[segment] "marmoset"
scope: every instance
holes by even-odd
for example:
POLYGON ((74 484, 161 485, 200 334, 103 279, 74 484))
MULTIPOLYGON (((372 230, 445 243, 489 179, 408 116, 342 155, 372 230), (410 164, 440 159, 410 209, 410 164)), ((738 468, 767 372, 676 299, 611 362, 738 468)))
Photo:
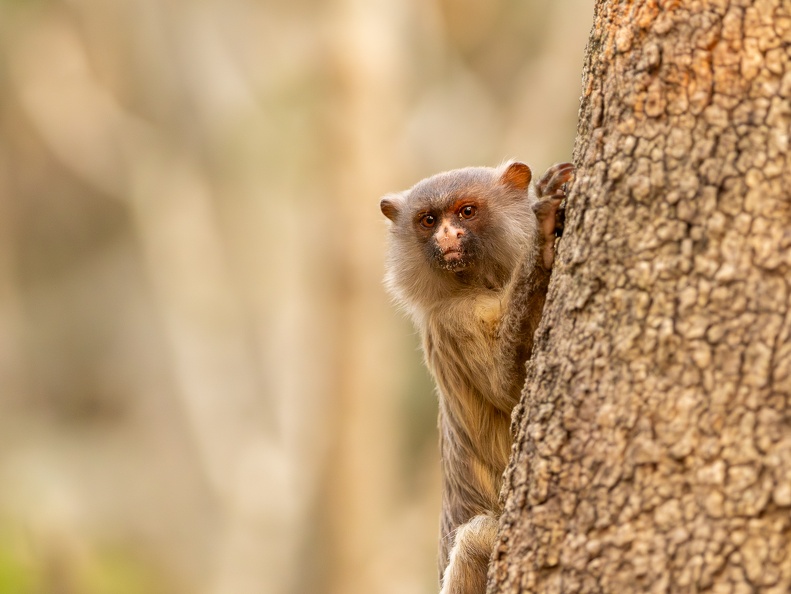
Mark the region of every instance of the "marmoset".
POLYGON ((423 180, 405 192, 384 196, 379 206, 391 223, 385 283, 392 296, 408 311, 421 335, 425 362, 437 384, 439 399, 439 431, 443 482, 439 565, 442 594, 481 594, 485 591, 488 565, 501 511, 498 494, 511 449, 510 418, 525 379, 525 366, 544 305, 553 259, 559 205, 565 196, 563 188, 574 172, 571 163, 553 165, 534 186, 530 168, 522 162, 508 162, 498 168, 472 167, 441 173, 423 180))

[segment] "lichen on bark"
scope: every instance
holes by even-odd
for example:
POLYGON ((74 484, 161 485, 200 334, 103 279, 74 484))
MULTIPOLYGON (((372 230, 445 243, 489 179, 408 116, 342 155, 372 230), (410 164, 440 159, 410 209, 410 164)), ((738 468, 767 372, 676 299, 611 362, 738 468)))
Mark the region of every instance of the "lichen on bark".
POLYGON ((504 487, 505 507, 489 580, 490 592, 791 592, 791 160, 788 147, 791 128, 791 3, 785 0, 598 1, 586 59, 575 162, 578 173, 569 197, 566 224, 522 400, 514 416, 515 444, 504 487))

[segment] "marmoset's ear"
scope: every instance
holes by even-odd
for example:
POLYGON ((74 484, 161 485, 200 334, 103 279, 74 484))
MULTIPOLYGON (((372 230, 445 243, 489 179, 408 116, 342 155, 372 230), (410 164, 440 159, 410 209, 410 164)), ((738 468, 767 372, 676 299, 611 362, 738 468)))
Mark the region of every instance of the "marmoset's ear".
POLYGON ((403 196, 400 194, 391 194, 393 195, 388 195, 382 198, 380 202, 380 209, 385 216, 392 221, 395 222, 401 209, 403 202, 403 196))
POLYGON ((525 164, 521 162, 513 162, 507 166, 500 180, 503 184, 521 191, 527 189, 532 178, 532 173, 529 167, 525 164))
POLYGON ((515 161, 505 168, 505 171, 500 179, 501 182, 506 185, 518 190, 526 190, 530 184, 530 180, 533 179, 533 173, 528 166, 518 161, 515 161))

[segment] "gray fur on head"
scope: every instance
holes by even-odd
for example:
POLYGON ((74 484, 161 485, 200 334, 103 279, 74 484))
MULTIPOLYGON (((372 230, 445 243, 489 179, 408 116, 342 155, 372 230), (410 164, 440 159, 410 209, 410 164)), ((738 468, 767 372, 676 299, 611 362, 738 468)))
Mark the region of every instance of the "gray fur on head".
POLYGON ((422 180, 410 189, 400 193, 386 196, 381 201, 382 212, 390 219, 390 233, 385 282, 388 292, 418 321, 428 309, 461 292, 500 289, 507 283, 519 260, 535 243, 537 230, 533 206, 537 200, 528 166, 510 161, 498 167, 472 167, 444 172, 422 180), (480 199, 486 220, 485 229, 477 234, 478 250, 473 257, 478 260, 470 272, 456 273, 433 266, 425 253, 426 238, 416 231, 416 217, 423 211, 441 211, 464 196, 480 199), (507 174, 512 165, 521 167, 522 179, 512 180, 507 174))

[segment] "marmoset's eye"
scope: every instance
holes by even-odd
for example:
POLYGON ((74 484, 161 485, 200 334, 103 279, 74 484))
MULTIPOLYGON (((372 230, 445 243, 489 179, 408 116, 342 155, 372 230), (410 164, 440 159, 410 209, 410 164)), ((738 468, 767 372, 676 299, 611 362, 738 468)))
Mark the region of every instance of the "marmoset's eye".
POLYGON ((471 205, 467 205, 460 210, 460 214, 461 218, 466 219, 470 219, 476 214, 477 210, 475 206, 471 205))
POLYGON ((432 228, 436 223, 436 218, 430 214, 426 214, 421 217, 420 222, 423 227, 428 228, 432 228))

